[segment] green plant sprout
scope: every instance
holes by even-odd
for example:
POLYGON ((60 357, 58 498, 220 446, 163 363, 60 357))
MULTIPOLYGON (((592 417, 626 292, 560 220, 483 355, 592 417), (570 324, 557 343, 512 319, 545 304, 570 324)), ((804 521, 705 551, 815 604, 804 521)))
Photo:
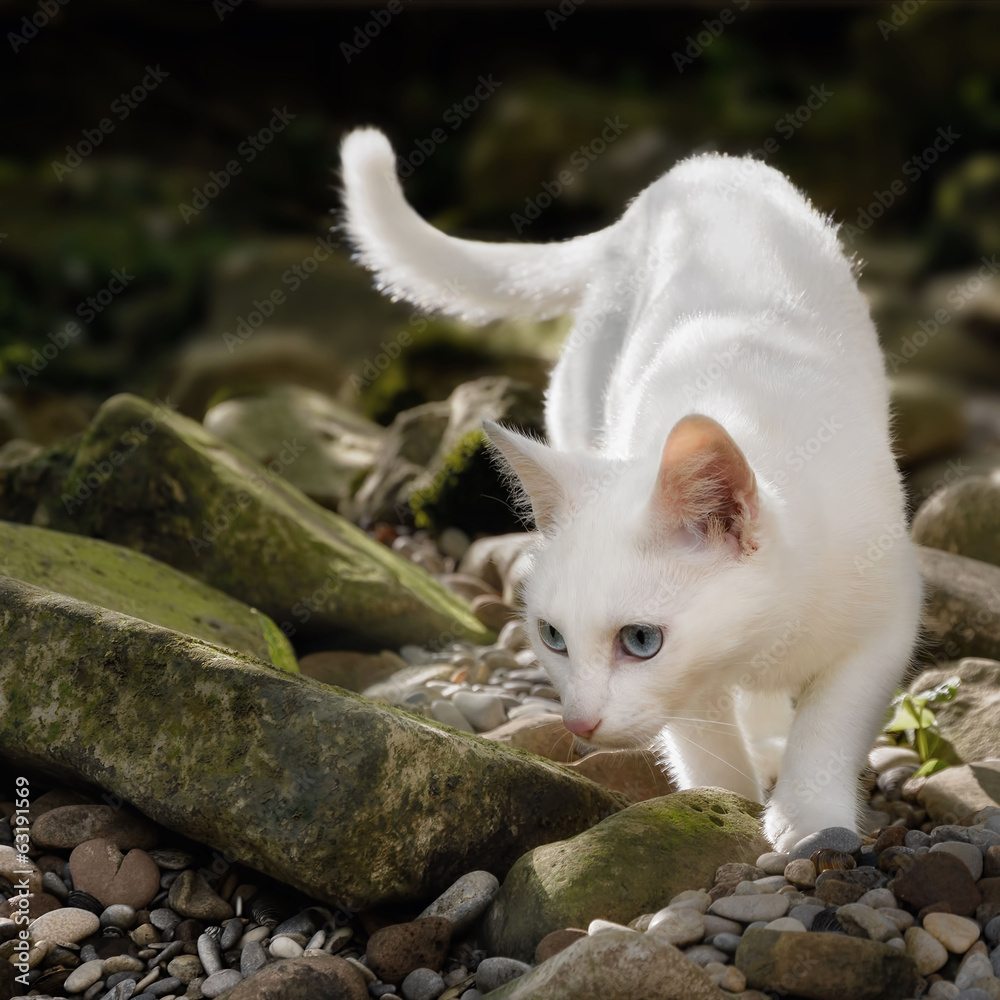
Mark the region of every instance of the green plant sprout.
POLYGON ((916 751, 921 761, 921 765, 913 777, 923 777, 937 772, 947 767, 961 762, 952 744, 939 733, 934 713, 928 706, 950 702, 956 697, 960 681, 959 677, 952 677, 936 687, 916 696, 900 689, 890 704, 890 717, 883 730, 900 746, 908 746, 916 751))

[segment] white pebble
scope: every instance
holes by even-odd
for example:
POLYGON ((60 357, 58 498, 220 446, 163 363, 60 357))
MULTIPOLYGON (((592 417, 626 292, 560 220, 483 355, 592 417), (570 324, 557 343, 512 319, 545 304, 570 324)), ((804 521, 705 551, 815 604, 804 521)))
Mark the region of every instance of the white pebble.
POLYGON ((302 955, 304 950, 302 946, 290 938, 284 935, 279 935, 272 940, 268 950, 272 957, 279 958, 294 958, 302 955))

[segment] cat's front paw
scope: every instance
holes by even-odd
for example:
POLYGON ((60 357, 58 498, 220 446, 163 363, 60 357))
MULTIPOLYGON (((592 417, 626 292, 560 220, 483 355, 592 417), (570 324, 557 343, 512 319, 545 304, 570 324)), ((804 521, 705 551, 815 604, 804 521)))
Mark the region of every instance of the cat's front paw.
POLYGON ((842 813, 834 811, 814 812, 803 810, 800 806, 785 810, 780 802, 772 799, 766 810, 763 823, 765 836, 777 852, 787 853, 802 839, 820 830, 836 827, 856 829, 856 821, 852 811, 848 810, 842 813))

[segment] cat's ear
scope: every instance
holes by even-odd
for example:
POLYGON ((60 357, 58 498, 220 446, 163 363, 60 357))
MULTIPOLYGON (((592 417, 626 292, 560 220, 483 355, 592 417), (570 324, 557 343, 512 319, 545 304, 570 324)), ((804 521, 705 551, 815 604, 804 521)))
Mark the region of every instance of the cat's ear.
POLYGON ((504 428, 492 421, 485 420, 483 427, 489 441, 519 481, 529 499, 537 528, 544 534, 552 532, 569 509, 568 499, 563 487, 552 471, 559 465, 559 456, 549 447, 530 438, 504 428))
POLYGON ((663 448, 652 504, 655 519, 675 527, 680 526, 711 542, 735 543, 740 553, 747 554, 755 550, 754 530, 758 512, 758 495, 755 475, 742 452, 727 431, 717 421, 702 415, 690 415, 681 419, 670 432, 663 448))

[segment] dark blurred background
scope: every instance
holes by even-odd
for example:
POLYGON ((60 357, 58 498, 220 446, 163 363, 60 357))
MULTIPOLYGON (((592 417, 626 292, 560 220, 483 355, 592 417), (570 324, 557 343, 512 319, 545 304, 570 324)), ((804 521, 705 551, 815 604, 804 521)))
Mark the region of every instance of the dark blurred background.
POLYGON ((385 128, 401 157, 407 194, 420 212, 448 231, 490 239, 555 240, 602 226, 618 215, 628 200, 680 157, 706 149, 763 155, 845 225, 845 244, 867 261, 863 280, 896 374, 931 372, 940 384, 978 393, 1000 383, 1000 283, 993 282, 1000 243, 1000 8, 988 3, 809 4, 750 2, 632 6, 599 2, 454 6, 398 0, 360 4, 231 2, 143 3, 44 0, 0 5, 4 107, 0 184, 0 438, 27 438, 44 445, 82 428, 102 400, 120 389, 169 399, 197 419, 217 401, 276 381, 312 386, 387 424, 401 408, 445 396, 461 381, 496 370, 541 382, 565 324, 511 325, 484 335, 447 321, 424 325, 379 298, 342 249, 326 252, 337 199, 338 140, 346 129, 366 122, 385 128), (414 341, 392 359, 378 354, 403 329, 414 341))

